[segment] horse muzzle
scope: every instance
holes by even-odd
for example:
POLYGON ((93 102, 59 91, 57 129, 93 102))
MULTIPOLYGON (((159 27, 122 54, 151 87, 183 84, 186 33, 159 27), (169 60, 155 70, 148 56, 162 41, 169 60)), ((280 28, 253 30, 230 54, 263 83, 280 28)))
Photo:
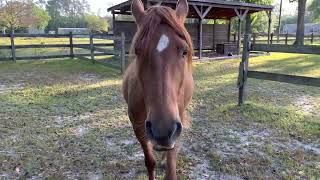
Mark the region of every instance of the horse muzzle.
POLYGON ((171 126, 165 127, 158 124, 150 121, 146 121, 145 125, 146 131, 146 135, 153 145, 154 149, 158 151, 165 151, 172 150, 175 146, 175 142, 180 135, 182 131, 182 125, 179 121, 176 120, 172 121, 171 126))

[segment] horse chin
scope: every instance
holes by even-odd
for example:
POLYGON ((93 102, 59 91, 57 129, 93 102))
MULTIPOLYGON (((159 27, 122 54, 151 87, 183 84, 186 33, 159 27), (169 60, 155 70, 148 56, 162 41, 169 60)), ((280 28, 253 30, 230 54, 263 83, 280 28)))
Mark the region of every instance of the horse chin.
POLYGON ((164 146, 155 144, 153 147, 154 150, 159 151, 168 151, 174 149, 175 145, 175 143, 172 144, 168 146, 164 146))

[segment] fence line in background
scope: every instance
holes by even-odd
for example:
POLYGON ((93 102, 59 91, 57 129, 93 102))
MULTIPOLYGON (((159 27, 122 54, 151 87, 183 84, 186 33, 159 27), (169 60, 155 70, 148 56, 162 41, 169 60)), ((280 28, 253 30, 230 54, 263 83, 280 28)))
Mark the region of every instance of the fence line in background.
POLYGON ((295 84, 300 85, 306 85, 311 86, 320 87, 320 78, 307 77, 291 75, 264 72, 254 71, 249 71, 249 57, 250 51, 254 51, 277 52, 291 53, 310 54, 320 54, 320 46, 312 45, 305 46, 305 45, 301 46, 293 45, 271 44, 255 44, 255 42, 251 43, 251 35, 246 33, 244 40, 242 60, 239 67, 238 84, 239 91, 239 95, 238 104, 240 105, 244 103, 244 99, 246 83, 248 78, 252 78, 266 80, 295 84))
MULTIPOLYGON (((121 72, 124 72, 126 64, 125 57, 125 34, 121 32, 121 37, 119 37, 107 34, 78 34, 74 35, 71 31, 70 34, 57 35, 57 34, 52 35, 50 34, 0 34, 0 37, 10 37, 10 45, 0 45, 0 49, 11 49, 11 55, 10 59, 14 61, 19 60, 45 59, 59 58, 63 58, 68 57, 72 58, 76 57, 80 59, 84 59, 89 60, 85 57, 90 55, 90 59, 94 64, 96 61, 94 56, 100 56, 111 55, 115 56, 120 57, 120 67, 121 72), (69 48, 70 52, 66 55, 55 55, 33 56, 26 56, 16 57, 16 49, 29 49, 31 48, 69 48), (44 45, 46 44, 30 45, 15 45, 15 37, 29 37, 34 38, 38 37, 51 38, 69 38, 69 44, 50 44, 44 45), (121 45, 121 49, 117 50, 113 49, 113 50, 101 48, 104 47, 115 47, 115 42, 111 43, 102 43, 94 44, 94 39, 102 39, 109 40, 120 41, 121 45), (73 38, 86 38, 89 37, 89 44, 74 44, 73 38), (85 49, 90 51, 90 53, 75 54, 74 48, 78 48, 85 49)), ((8 58, 0 58, 0 61, 8 60, 8 58)))

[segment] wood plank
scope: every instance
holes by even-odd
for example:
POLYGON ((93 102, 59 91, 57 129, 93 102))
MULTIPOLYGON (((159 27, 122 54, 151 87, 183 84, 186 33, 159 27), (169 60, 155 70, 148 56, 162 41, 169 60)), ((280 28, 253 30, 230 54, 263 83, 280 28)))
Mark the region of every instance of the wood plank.
MULTIPOLYGON (((43 37, 54 38, 69 37, 69 34, 23 34, 15 33, 14 36, 17 37, 43 37)), ((10 35, 8 34, 0 34, 0 37, 10 37, 10 35)))
POLYGON ((42 56, 30 56, 20 57, 16 57, 16 60, 38 60, 47 59, 62 58, 70 57, 69 53, 68 55, 58 55, 42 56))
MULTIPOLYGON (((27 37, 34 38, 38 37, 53 38, 68 38, 69 36, 69 34, 21 34, 17 33, 13 35, 16 37, 22 37, 29 38, 27 37)), ((110 34, 93 34, 94 38, 97 39, 108 39, 110 40, 119 39, 122 37, 115 37, 114 35, 110 34)), ((74 34, 75 39, 76 38, 82 36, 87 36, 89 39, 89 34, 74 34)), ((0 34, 0 37, 10 37, 10 34, 0 34)))
MULTIPOLYGON (((99 44, 94 44, 95 47, 112 47, 116 44, 112 43, 97 43, 99 44)), ((79 48, 84 47, 88 47, 91 45, 89 44, 74 44, 74 47, 78 47, 79 48)))
MULTIPOLYGON (((65 58, 70 57, 69 53, 68 55, 57 55, 41 56, 28 56, 16 57, 16 60, 39 60, 50 59, 61 58, 65 58)), ((114 54, 106 53, 95 53, 94 56, 101 56, 112 55, 114 54)), ((75 56, 91 56, 91 53, 85 53, 83 54, 75 54, 75 56)), ((6 57, 8 58, 0 58, 0 61, 8 61, 12 58, 10 57, 6 57)))
POLYGON ((293 84, 302 85, 313 86, 320 87, 320 78, 318 78, 299 76, 290 75, 271 73, 255 71, 248 71, 248 77, 251 78, 266 80, 281 82, 293 84))
POLYGON ((309 54, 320 54, 320 46, 312 45, 292 45, 274 44, 270 45, 266 44, 254 44, 251 50, 254 51, 274 52, 276 52, 292 53, 309 54))
POLYGON ((37 45, 16 45, 15 48, 18 49, 22 49, 37 48, 59 48, 70 47, 70 44, 51 44, 43 45, 39 44, 37 45))
MULTIPOLYGON (((71 46, 68 44, 48 44, 44 45, 38 44, 36 45, 15 45, 15 48, 18 49, 38 48, 68 48, 71 46)), ((114 45, 114 43, 100 43, 98 44, 94 44, 94 46, 101 47, 113 47, 114 45)), ((89 44, 74 44, 73 47, 76 48, 83 48, 88 47, 91 45, 89 44)), ((6 45, 4 46, 0 46, 0 49, 11 49, 11 47, 10 45, 6 45)))
POLYGON ((121 56, 120 54, 121 60, 121 72, 123 75, 126 69, 125 55, 126 51, 125 46, 125 36, 124 32, 121 32, 121 56))
POLYGON ((11 49, 11 46, 9 45, 3 45, 5 46, 0 46, 0 49, 11 49))

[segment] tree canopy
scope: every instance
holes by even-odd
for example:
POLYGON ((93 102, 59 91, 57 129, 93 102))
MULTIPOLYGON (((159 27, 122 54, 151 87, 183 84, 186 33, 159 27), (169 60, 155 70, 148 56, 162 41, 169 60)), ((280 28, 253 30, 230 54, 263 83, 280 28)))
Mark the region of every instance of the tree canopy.
POLYGON ((32 25, 32 24, 36 22, 35 16, 33 14, 32 10, 33 5, 32 2, 28 1, 8 0, 1 3, 0 12, 0 19, 2 26, 12 31, 20 27, 28 27, 32 25))
POLYGON ((91 14, 86 14, 85 17, 86 26, 90 31, 95 32, 104 32, 108 30, 108 24, 107 20, 95 15, 91 14))
POLYGON ((308 11, 311 13, 312 21, 316 23, 320 23, 320 1, 318 0, 313 0, 308 7, 308 11))
POLYGON ((37 28, 38 29, 45 29, 47 26, 49 22, 49 21, 51 18, 47 12, 48 11, 46 11, 40 7, 36 5, 33 5, 32 12, 35 19, 35 21, 32 25, 32 26, 37 28))
POLYGON ((60 27, 68 27, 81 28, 85 27, 86 24, 84 16, 87 11, 88 13, 89 7, 88 2, 85 0, 48 0, 46 5, 46 9, 50 16, 51 16, 51 20, 49 22, 47 29, 53 30, 57 30, 60 27))

